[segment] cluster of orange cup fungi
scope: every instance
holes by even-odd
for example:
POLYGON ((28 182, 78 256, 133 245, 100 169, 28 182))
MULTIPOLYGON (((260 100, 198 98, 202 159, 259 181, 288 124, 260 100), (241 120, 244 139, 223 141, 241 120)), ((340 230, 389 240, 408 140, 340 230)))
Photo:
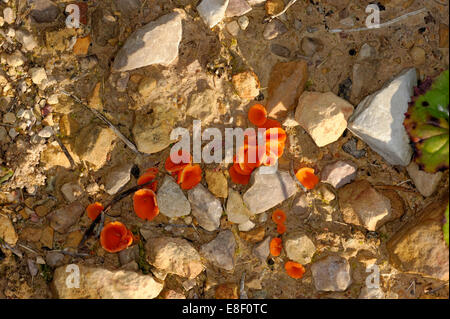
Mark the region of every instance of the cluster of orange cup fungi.
POLYGON ((180 158, 179 163, 174 163, 171 156, 168 157, 165 163, 165 167, 166 171, 170 173, 177 181, 177 182, 183 190, 188 190, 193 188, 198 185, 201 181, 202 177, 202 170, 199 164, 192 164, 192 156, 188 153, 182 150, 178 150, 178 157, 180 158))
POLYGON ((247 185, 250 179, 250 175, 254 170, 262 165, 269 166, 275 164, 277 159, 282 156, 284 149, 287 136, 285 131, 281 128, 281 124, 275 120, 267 118, 267 112, 264 106, 260 104, 255 104, 250 109, 248 113, 248 118, 251 123, 260 128, 266 129, 265 134, 265 145, 258 145, 258 139, 257 134, 245 136, 244 145, 238 150, 238 154, 234 158, 233 165, 229 168, 230 179, 237 184, 247 185), (251 158, 251 154, 255 154, 254 158, 251 158))
MULTIPOLYGON (((289 276, 295 279, 301 279, 305 273, 305 269, 302 264, 291 261, 285 262, 285 270, 289 276)), ((272 213, 272 219, 277 226, 277 231, 281 236, 286 230, 284 223, 286 220, 286 214, 282 210, 278 209, 272 213)), ((282 243, 282 239, 280 237, 276 237, 271 240, 269 246, 270 254, 275 257, 281 256, 280 255, 283 247, 282 243)))

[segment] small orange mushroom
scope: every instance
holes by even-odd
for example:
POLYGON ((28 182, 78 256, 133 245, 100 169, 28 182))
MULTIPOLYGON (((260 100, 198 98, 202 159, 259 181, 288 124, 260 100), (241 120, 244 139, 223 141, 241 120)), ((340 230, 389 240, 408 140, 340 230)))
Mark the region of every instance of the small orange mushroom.
POLYGON ((182 171, 178 174, 178 179, 177 181, 180 185, 183 190, 188 190, 193 188, 201 182, 202 176, 202 170, 200 166, 198 164, 194 165, 188 164, 188 165, 184 167, 182 171))
POLYGON ((301 264, 291 261, 289 261, 285 263, 285 269, 286 271, 289 276, 295 279, 301 279, 303 276, 305 272, 305 268, 301 264))
POLYGON ((243 175, 238 173, 233 164, 233 166, 230 167, 229 172, 230 177, 233 182, 237 184, 246 185, 248 184, 250 179, 250 175, 243 175))
POLYGON ((313 168, 305 167, 300 169, 296 172, 296 177, 305 188, 309 189, 313 189, 319 182, 319 178, 313 173, 315 172, 313 168))
POLYGON ((256 126, 260 126, 264 124, 266 122, 267 118, 267 113, 266 109, 263 105, 259 104, 255 104, 249 109, 248 116, 249 121, 256 126))
POLYGON ((282 126, 280 122, 276 120, 268 118, 265 122, 265 123, 257 127, 262 128, 268 129, 273 128, 281 128, 282 126))
POLYGON ((95 202, 95 203, 90 204, 86 209, 87 214, 89 218, 93 221, 97 218, 100 213, 104 210, 104 206, 100 203, 99 202, 95 202))
POLYGON ((266 139, 266 143, 273 140, 279 143, 285 143, 287 136, 286 132, 280 127, 273 127, 268 129, 267 128, 265 135, 266 139))
POLYGON ((159 214, 159 210, 156 199, 156 195, 153 190, 143 188, 139 190, 134 193, 133 200, 133 204, 136 215, 142 219, 151 221, 159 214))
POLYGON ((277 257, 281 254, 282 248, 282 239, 277 237, 272 239, 269 246, 270 252, 272 256, 277 257))
POLYGON ((286 227, 284 223, 278 223, 277 226, 277 233, 279 233, 281 235, 285 233, 286 231, 286 227))
POLYGON ((175 160, 174 162, 172 159, 174 156, 175 158, 174 153, 171 153, 166 160, 165 164, 165 168, 167 172, 172 173, 177 173, 183 170, 183 168, 192 163, 192 157, 189 153, 184 151, 180 149, 181 150, 178 150, 177 156, 179 159, 179 161, 175 160))
POLYGON ((133 242, 133 236, 130 230, 123 224, 121 222, 115 221, 105 225, 100 235, 100 242, 102 247, 107 251, 111 253, 115 253, 125 249, 130 246, 133 242))
POLYGON ((284 223, 286 219, 286 215, 283 210, 278 209, 274 211, 272 215, 272 219, 276 224, 283 223, 284 223))
MULTIPOLYGON (((146 170, 143 175, 140 176, 137 182, 138 185, 142 185, 147 183, 155 179, 157 175, 158 171, 158 168, 154 167, 153 167, 146 170)), ((156 191, 157 185, 157 181, 154 182, 147 186, 144 187, 152 190, 155 191, 156 191)))

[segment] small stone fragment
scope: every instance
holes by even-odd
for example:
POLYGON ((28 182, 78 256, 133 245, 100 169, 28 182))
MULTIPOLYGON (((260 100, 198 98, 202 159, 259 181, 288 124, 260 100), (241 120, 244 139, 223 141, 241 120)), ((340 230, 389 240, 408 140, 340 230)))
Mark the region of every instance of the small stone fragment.
POLYGON ((18 239, 18 237, 14 227, 9 218, 5 216, 2 214, 0 214, 0 239, 4 240, 6 243, 12 246, 15 246, 18 239))
POLYGON ((130 163, 125 163, 116 166, 111 169, 106 175, 105 180, 105 191, 110 195, 114 195, 119 192, 121 188, 125 186, 130 180, 131 176, 130 175, 132 164, 130 163))
POLYGON ((225 16, 225 13, 229 4, 229 0, 202 0, 197 7, 197 11, 204 21, 209 28, 212 28, 220 22, 222 21, 225 16))
POLYGON ((162 184, 157 193, 157 202, 161 213, 171 218, 179 217, 188 215, 191 211, 191 206, 189 202, 178 184, 174 181, 172 177, 166 176, 164 179, 162 184))
POLYGON ((50 226, 55 230, 60 233, 66 233, 69 228, 78 221, 78 220, 84 212, 84 208, 79 202, 75 202, 67 206, 59 209, 46 216, 50 221, 50 226))
POLYGON ((418 165, 412 161, 406 168, 409 175, 413 181, 417 189, 423 196, 428 197, 432 195, 436 189, 443 175, 442 172, 433 173, 433 174, 420 170, 418 165))
POLYGON ((246 0, 229 0, 229 3, 226 10, 225 15, 225 16, 229 18, 232 17, 238 17, 243 15, 247 13, 253 9, 251 7, 246 0))
POLYGON ((263 33, 263 37, 267 40, 272 40, 285 33, 289 30, 288 29, 285 24, 277 19, 274 19, 266 25, 266 26, 263 33))
POLYGON ((197 186, 192 189, 188 191, 188 199, 191 204, 192 210, 192 214, 196 219, 199 225, 208 231, 213 231, 218 229, 220 225, 220 219, 223 213, 222 206, 219 200, 212 195, 202 184, 198 184, 197 186))
POLYGON ((285 250, 288 258, 303 265, 310 263, 313 256, 316 250, 316 248, 314 244, 308 236, 304 234, 289 234, 289 237, 285 240, 284 245, 285 250))
POLYGON ((266 237, 262 242, 256 245, 255 246, 253 250, 253 254, 260 259, 262 263, 265 263, 270 252, 270 242, 271 238, 270 237, 266 237))
POLYGON ((344 161, 339 161, 328 165, 322 170, 321 175, 321 181, 325 183, 331 184, 336 189, 341 187, 351 182, 356 178, 357 174, 357 169, 356 165, 350 162, 344 161))
POLYGON ((226 230, 220 232, 215 239, 208 243, 202 246, 200 252, 205 258, 216 266, 230 271, 234 269, 235 263, 235 256, 236 242, 233 234, 230 230, 226 230))
POLYGON ((230 222, 238 224, 243 224, 248 222, 250 217, 254 215, 249 210, 245 205, 240 193, 230 188, 228 191, 229 194, 227 202, 226 211, 227 217, 230 222))
POLYGON ((345 258, 338 256, 329 256, 316 262, 312 265, 311 270, 314 282, 315 288, 320 291, 345 291, 349 287, 352 282, 350 271, 350 266, 348 262, 345 258))
POLYGON ((252 71, 245 71, 240 73, 233 75, 232 80, 233 85, 238 95, 243 99, 249 100, 254 98, 260 94, 260 83, 258 78, 256 74, 252 71))

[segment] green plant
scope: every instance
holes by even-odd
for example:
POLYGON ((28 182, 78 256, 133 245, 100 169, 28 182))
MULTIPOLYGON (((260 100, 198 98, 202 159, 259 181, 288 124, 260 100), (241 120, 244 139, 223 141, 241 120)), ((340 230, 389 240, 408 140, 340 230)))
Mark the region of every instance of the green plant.
POLYGON ((415 88, 415 93, 409 105, 408 111, 405 118, 404 125, 414 147, 414 160, 422 170, 431 173, 448 169, 449 165, 449 70, 445 70, 434 81, 430 78, 422 82, 419 86, 415 88))

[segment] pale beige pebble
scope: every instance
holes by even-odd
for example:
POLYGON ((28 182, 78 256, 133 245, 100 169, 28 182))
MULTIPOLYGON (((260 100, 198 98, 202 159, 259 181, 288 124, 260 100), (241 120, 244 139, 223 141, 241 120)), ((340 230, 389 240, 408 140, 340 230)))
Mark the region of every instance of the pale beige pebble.
POLYGON ((260 83, 258 78, 256 74, 252 71, 243 71, 232 76, 232 82, 235 89, 238 95, 243 99, 249 100, 254 98, 260 94, 260 83))
POLYGON ((147 97, 156 89, 157 85, 157 81, 153 78, 145 77, 139 82, 138 91, 141 96, 146 97, 147 97))
POLYGON ((14 124, 16 121, 16 117, 14 113, 8 112, 3 115, 3 123, 8 124, 14 124))
POLYGON ((432 195, 436 189, 443 175, 442 172, 433 173, 428 173, 419 169, 419 167, 413 160, 406 168, 409 175, 413 181, 417 189, 423 196, 428 197, 432 195))
POLYGON ((409 52, 409 54, 412 58, 414 62, 415 65, 421 65, 425 63, 426 61, 426 53, 424 49, 420 47, 414 46, 409 52))
POLYGON ((347 121, 353 112, 354 108, 350 103, 331 92, 324 93, 314 92, 304 92, 299 99, 295 115, 296 120, 308 133, 312 138, 318 147, 322 147, 337 141, 341 136, 347 127, 347 121))
POLYGON ((60 166, 66 168, 70 168, 71 166, 69 161, 57 143, 58 142, 54 142, 54 143, 48 145, 46 149, 42 152, 41 157, 41 162, 45 168, 45 169, 49 169, 56 166, 60 166))
POLYGON ((265 8, 267 15, 274 15, 279 13, 283 10, 285 5, 283 0, 267 0, 265 4, 265 8))
POLYGON ((163 283, 156 280, 149 274, 144 275, 134 271, 120 270, 111 270, 100 268, 89 267, 79 264, 73 264, 56 268, 51 286, 56 295, 55 297, 62 299, 152 299, 157 297, 163 289, 163 283), (78 283, 78 288, 66 283, 74 283, 73 274, 75 271, 79 272, 81 280, 78 283))
POLYGON ((47 80, 47 74, 44 68, 40 67, 37 67, 30 69, 30 75, 32 79, 32 82, 37 85, 41 85, 43 82, 47 80))
POLYGON ((208 186, 209 191, 217 197, 223 198, 227 198, 228 196, 228 182, 222 171, 218 170, 205 170, 205 179, 208 186))
POLYGON ((12 246, 15 246, 18 239, 18 237, 14 227, 10 219, 6 216, 2 214, 0 214, 0 238, 3 240, 8 244, 12 246))

